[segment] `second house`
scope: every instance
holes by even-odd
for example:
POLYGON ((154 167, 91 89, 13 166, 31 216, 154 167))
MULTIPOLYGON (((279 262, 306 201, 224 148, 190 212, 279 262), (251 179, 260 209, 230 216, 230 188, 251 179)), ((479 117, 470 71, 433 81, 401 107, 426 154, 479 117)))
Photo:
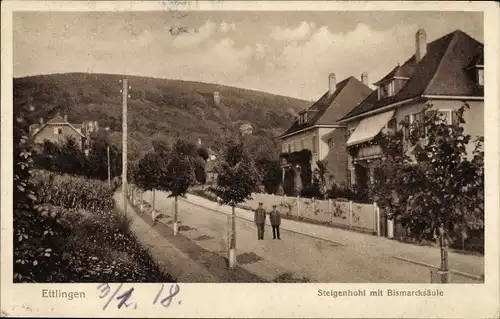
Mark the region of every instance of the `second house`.
POLYGON ((337 122, 373 91, 368 86, 368 77, 366 73, 362 74, 361 81, 351 76, 337 83, 335 74, 331 73, 328 79, 329 87, 327 92, 309 108, 299 113, 291 127, 278 137, 282 143, 281 163, 283 187, 286 194, 291 195, 299 195, 302 189, 311 184, 312 180, 312 172, 318 167, 317 162, 321 161, 326 164, 326 181, 329 187, 334 183, 339 185, 346 184, 348 175, 346 145, 347 125, 337 122))

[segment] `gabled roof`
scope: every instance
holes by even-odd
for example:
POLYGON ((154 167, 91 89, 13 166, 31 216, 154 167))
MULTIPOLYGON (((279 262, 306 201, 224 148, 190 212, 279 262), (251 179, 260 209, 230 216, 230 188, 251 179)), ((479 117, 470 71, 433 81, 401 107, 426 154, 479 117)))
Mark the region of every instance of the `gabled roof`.
POLYGON ((82 129, 84 125, 80 124, 76 124, 74 125, 65 120, 65 119, 58 114, 53 118, 44 124, 42 124, 44 125, 36 124, 31 125, 32 129, 39 129, 32 135, 34 136, 38 134, 44 128, 49 125, 66 125, 70 127, 83 137, 85 137, 83 133, 83 132, 78 131, 78 128, 82 129))
POLYGON ((59 115, 56 115, 56 116, 47 122, 46 124, 69 124, 69 122, 64 119, 64 118, 59 115))
POLYGON ((330 125, 339 124, 336 122, 354 106, 369 95, 372 90, 352 76, 340 82, 336 86, 336 90, 331 94, 327 91, 323 96, 310 107, 302 112, 307 112, 307 122, 300 124, 298 120, 295 120, 291 127, 283 133, 280 137, 317 125, 330 125))
POLYGON ((376 90, 343 118, 343 120, 387 106, 391 104, 426 95, 474 96, 479 97, 484 96, 483 88, 478 86, 475 81, 474 74, 467 68, 473 59, 482 62, 483 50, 483 44, 479 42, 460 30, 457 30, 427 44, 427 54, 416 64, 414 55, 404 63, 402 67, 397 67, 381 80, 387 79, 398 70, 403 74, 407 74, 410 78, 396 95, 385 98, 379 100, 376 90))

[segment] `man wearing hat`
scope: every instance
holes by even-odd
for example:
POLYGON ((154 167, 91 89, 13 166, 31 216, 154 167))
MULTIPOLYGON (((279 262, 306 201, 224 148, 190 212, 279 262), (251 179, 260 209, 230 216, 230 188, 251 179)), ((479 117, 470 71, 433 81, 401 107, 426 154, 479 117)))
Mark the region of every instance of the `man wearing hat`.
POLYGON ((277 239, 280 240, 280 235, 279 228, 281 223, 281 219, 280 212, 275 208, 278 206, 274 205, 273 204, 273 208, 271 212, 270 213, 270 220, 272 228, 273 234, 273 239, 277 239))
POLYGON ((266 212, 263 207, 263 203, 261 202, 260 202, 258 207, 255 212, 254 216, 254 220, 257 227, 258 233, 258 240, 263 240, 264 238, 264 233, 266 216, 266 212))

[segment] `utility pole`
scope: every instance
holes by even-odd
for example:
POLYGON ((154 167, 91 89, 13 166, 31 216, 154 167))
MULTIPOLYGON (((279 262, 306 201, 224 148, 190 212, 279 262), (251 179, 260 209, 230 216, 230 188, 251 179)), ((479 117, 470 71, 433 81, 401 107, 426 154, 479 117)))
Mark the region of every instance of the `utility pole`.
POLYGON ((122 123, 122 191, 124 206, 124 211, 126 217, 127 215, 127 191, 128 187, 127 182, 127 141, 128 143, 127 134, 127 113, 128 91, 129 87, 128 84, 128 80, 125 78, 121 81, 123 85, 122 90, 122 116, 123 114, 122 123))
POLYGON ((108 144, 107 146, 107 161, 108 177, 108 185, 110 189, 111 187, 111 178, 110 161, 110 149, 108 144))

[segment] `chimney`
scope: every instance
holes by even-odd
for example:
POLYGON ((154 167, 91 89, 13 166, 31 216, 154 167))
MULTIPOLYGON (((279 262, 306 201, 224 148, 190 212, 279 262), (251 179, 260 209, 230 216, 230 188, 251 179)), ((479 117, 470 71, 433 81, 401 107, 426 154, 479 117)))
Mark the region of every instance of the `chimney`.
POLYGON ((41 126, 42 125, 44 124, 44 120, 42 116, 39 121, 41 126))
POLYGON ((329 95, 332 95, 336 90, 336 78, 334 73, 330 73, 329 76, 329 95))
POLYGON ((368 74, 367 72, 363 72, 361 76, 361 81, 364 85, 369 86, 368 81, 368 74))
POLYGON ((68 119, 67 115, 64 115, 64 121, 66 121, 67 123, 68 119))
POLYGON ((219 105, 220 103, 220 97, 219 92, 215 91, 217 92, 212 93, 214 94, 214 101, 216 105, 219 105))
POLYGON ((427 44, 426 33, 424 29, 419 29, 416 34, 416 52, 415 56, 416 58, 416 62, 418 62, 425 56, 427 49, 427 44))

